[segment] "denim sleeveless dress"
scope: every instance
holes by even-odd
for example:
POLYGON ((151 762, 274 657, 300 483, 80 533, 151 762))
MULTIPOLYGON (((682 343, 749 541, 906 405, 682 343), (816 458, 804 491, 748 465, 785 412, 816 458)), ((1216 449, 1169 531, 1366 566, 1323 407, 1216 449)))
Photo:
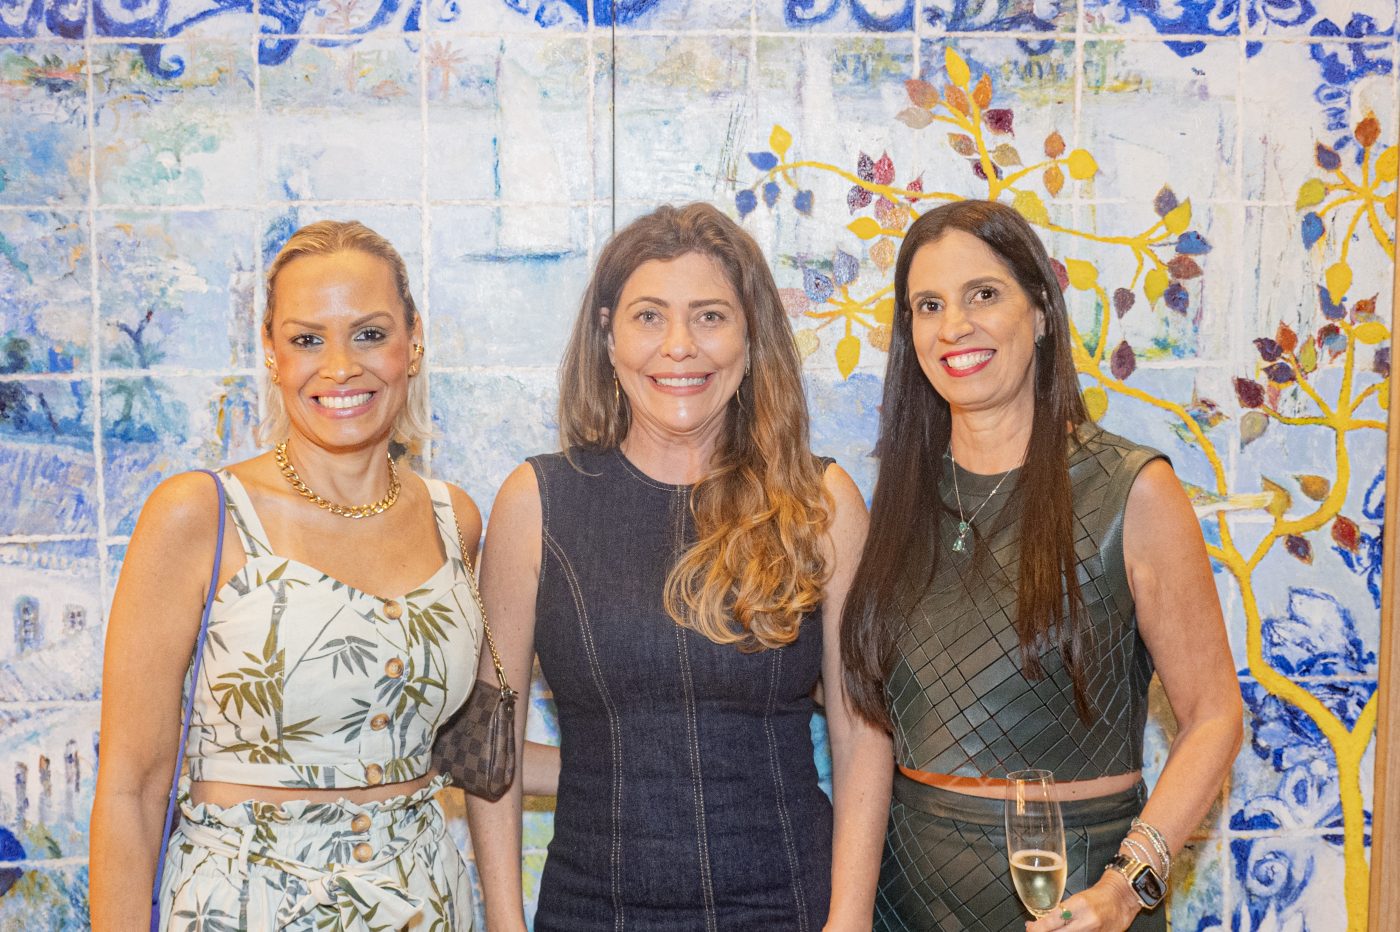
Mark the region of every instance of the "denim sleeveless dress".
POLYGON ((673 622, 663 608, 664 579, 693 534, 688 487, 657 483, 612 450, 574 452, 575 469, 562 454, 532 457, 542 503, 543 549, 536 612, 535 648, 558 708, 562 760, 554 830, 539 888, 535 932, 645 932, 747 930, 818 932, 825 922, 830 896, 832 809, 818 782, 810 734, 811 692, 820 674, 822 631, 818 616, 804 619, 797 640, 782 649, 745 653, 732 645, 721 646, 673 622))

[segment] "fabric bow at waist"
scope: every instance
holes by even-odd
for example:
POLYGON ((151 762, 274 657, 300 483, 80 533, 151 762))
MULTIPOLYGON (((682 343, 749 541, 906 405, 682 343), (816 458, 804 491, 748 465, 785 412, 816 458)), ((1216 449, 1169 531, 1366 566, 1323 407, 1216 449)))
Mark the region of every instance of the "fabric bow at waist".
POLYGON ((425 833, 387 845, 376 858, 360 863, 319 867, 259 850, 253 839, 257 825, 220 830, 211 826, 186 822, 181 833, 191 842, 215 854, 237 860, 241 873, 246 875, 249 862, 271 867, 301 880, 308 890, 300 899, 288 900, 278 911, 276 928, 284 928, 315 910, 329 911, 339 919, 336 928, 350 932, 379 932, 384 929, 401 929, 423 910, 423 900, 410 894, 391 875, 397 872, 380 873, 380 869, 390 864, 414 846, 425 833))

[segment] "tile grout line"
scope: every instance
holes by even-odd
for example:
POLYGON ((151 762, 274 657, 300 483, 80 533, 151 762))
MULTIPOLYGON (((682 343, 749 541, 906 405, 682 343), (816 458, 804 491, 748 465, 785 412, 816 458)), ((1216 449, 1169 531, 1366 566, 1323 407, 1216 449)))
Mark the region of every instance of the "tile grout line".
MULTIPOLYGON (((98 204, 95 83, 92 39, 95 32, 95 6, 89 2, 86 13, 85 59, 87 110, 88 178, 88 202, 87 206, 90 298, 92 311, 90 359, 91 373, 91 414, 93 421, 93 458, 95 471, 96 525, 97 538, 100 542, 108 536, 106 507, 105 454, 102 433, 103 416, 101 384, 102 370, 101 311, 96 205, 98 204)), ((110 557, 107 549, 99 544, 97 550, 99 585, 98 610, 101 623, 105 627, 110 615, 110 607, 106 603, 108 593, 112 591, 110 557)))
MULTIPOLYGON (((751 33, 764 38, 790 38, 801 35, 827 40, 846 40, 895 39, 910 35, 915 29, 901 30, 840 31, 758 29, 752 28, 682 30, 624 30, 629 35, 645 38, 746 37, 751 33)), ((1184 43, 1228 44, 1237 42, 1240 36, 1208 33, 1165 34, 1148 31, 1125 31, 1086 34, 1093 41, 1122 41, 1153 44, 1184 43)), ((1393 43, 1393 37, 1382 35, 1351 37, 1347 36, 1277 35, 1264 33, 1247 37, 1248 41, 1268 45, 1380 45, 1393 43)), ((93 45, 130 46, 189 44, 195 42, 205 45, 235 44, 228 36, 179 34, 174 36, 91 36, 93 45)), ((332 48, 383 35, 389 30, 364 33, 340 33, 254 32, 255 42, 265 39, 289 40, 332 48)), ((1045 41, 1066 40, 1074 36, 1074 30, 1031 31, 990 30, 945 30, 937 32, 940 37, 992 40, 1000 39, 1045 41)), ((444 29, 442 33, 456 39, 498 38, 516 36, 528 39, 540 35, 539 31, 490 32, 444 29)), ((61 37, 37 36, 0 38, 0 47, 11 45, 74 45, 75 41, 61 37)), ((559 41, 587 42, 586 30, 555 31, 551 37, 559 41)))
MULTIPOLYGON (((1074 49, 1074 96, 1072 108, 1072 129, 1073 147, 1081 148, 1082 115, 1084 88, 1086 13, 1084 0, 1076 0, 1075 26, 1073 35, 1074 49)), ((1075 226, 1080 227, 1086 208, 1083 190, 1086 184, 1093 184, 1092 180, 1081 182, 1074 181, 1068 205, 1075 226)), ((1098 211, 1090 206, 1088 210, 1093 216, 1096 229, 1098 221, 1098 211)))
MULTIPOLYGON (((1240 18, 1236 43, 1235 140, 1233 180, 1236 198, 1244 199, 1244 95, 1246 83, 1247 45, 1246 28, 1242 5, 1236 9, 1240 18)), ((1220 839, 1222 858, 1228 863, 1230 856, 1230 840, 1237 836, 1231 831, 1230 818, 1236 762, 1232 762, 1218 795, 1220 805, 1214 834, 1220 839)), ((1227 383, 1234 372, 1242 371, 1241 360, 1242 326, 1239 315, 1231 314, 1227 324, 1226 372, 1222 373, 1227 383)), ((1235 913, 1236 884, 1230 871, 1226 870, 1221 879, 1222 919, 1235 913)), ((1237 488, 1240 442, 1235 442, 1229 449, 1224 467, 1230 488, 1237 488)), ((1228 616, 1243 619, 1242 606, 1238 593, 1239 586, 1237 581, 1231 587, 1222 612, 1227 608, 1239 610, 1241 614, 1228 616)), ((1236 251, 1236 283, 1243 283, 1247 272, 1244 248, 1236 251)), ((1239 236, 1242 242, 1248 207, 1235 207, 1235 221, 1241 224, 1239 236)), ((1234 427, 1238 437, 1238 420, 1234 427)))
MULTIPOLYGON (((264 201, 251 203, 228 203, 206 202, 198 204, 118 203, 110 202, 96 207, 97 213, 149 213, 156 214, 249 211, 273 202, 264 201)), ((407 198, 316 198, 280 199, 277 204, 290 207, 417 207, 423 202, 419 197, 407 198)), ((586 198, 578 198, 532 201, 515 201, 487 198, 437 198, 428 201, 435 206, 485 206, 489 207, 534 206, 558 206, 575 207, 588 202, 586 198)), ((74 209, 74 205, 68 205, 61 202, 37 203, 0 204, 0 212, 60 212, 74 209)))
MULTIPOLYGON (((758 134, 755 141, 764 146, 769 140, 763 137, 758 122, 759 115, 758 102, 758 51, 757 0, 750 0, 748 15, 748 60, 746 64, 746 94, 743 107, 747 112, 751 135, 758 134)), ((742 164, 742 153, 747 147, 740 144, 733 153, 734 179, 733 183, 737 184, 739 170, 742 164)), ((710 189, 716 193, 728 186, 725 179, 715 179, 720 183, 720 187, 710 189)), ((742 121, 735 127, 736 133, 742 129, 742 121)))
MULTIPOLYGON (((259 378, 261 371, 261 363, 251 366, 207 369, 157 366, 140 369, 101 369, 98 374, 103 378, 129 378, 206 379, 228 377, 259 378)), ((1199 356, 1182 359, 1168 358, 1140 361, 1137 368, 1150 371, 1184 370, 1232 363, 1228 356, 1199 356)), ((553 371, 557 366, 549 364, 439 364, 432 371, 443 373, 483 372, 487 370, 531 373, 553 371)), ((24 372, 0 374, 0 383, 80 383, 91 378, 90 374, 79 371, 67 373, 24 372)), ((1342 364, 1338 362, 1319 363, 1319 371, 1340 371, 1342 364)), ((807 368, 815 372, 837 371, 835 367, 815 363, 807 368)))
MULTIPOLYGON (((421 322, 423 347, 428 348, 431 318, 431 295, 430 278, 432 243, 429 186, 430 143, 428 90, 429 86, 427 44, 434 33, 432 15, 426 15, 419 34, 418 60, 420 117, 420 239, 420 258, 421 262, 419 315, 421 322)), ((431 435, 423 441, 421 457, 425 476, 435 478, 434 460, 434 439, 431 435)), ((431 419, 431 384, 432 364, 425 356, 417 378, 423 379, 431 419)), ((451 79, 445 74, 445 84, 451 79)))
POLYGON ((598 147, 599 143, 597 112, 597 84, 598 78, 595 15, 590 12, 586 38, 585 53, 587 57, 585 68, 587 91, 586 137, 589 154, 589 179, 586 204, 586 259, 590 272, 596 260, 598 232, 597 222, 599 171, 598 147))
POLYGON ((616 235, 617 227, 618 185, 617 187, 618 137, 617 129, 618 97, 617 79, 618 73, 616 6, 615 0, 591 0, 595 5, 594 21, 596 24, 596 2, 606 2, 610 4, 609 40, 610 44, 609 69, 610 87, 609 112, 610 125, 609 129, 610 139, 609 161, 610 167, 610 188, 609 195, 611 211, 610 236, 616 235))
MULTIPOLYGON (((255 211, 271 202, 252 203, 206 204, 132 204, 110 203, 96 207, 97 214, 120 214, 143 213, 153 214, 243 212, 255 211)), ((432 198, 428 203, 434 207, 476 207, 509 208, 517 206, 582 208, 597 201, 596 197, 561 200, 517 201, 484 198, 476 199, 432 198)), ((277 201, 279 205, 290 207, 419 207, 420 199, 327 199, 292 199, 277 201)), ((1216 197, 1202 200, 1203 204, 1214 206, 1238 206, 1292 209, 1295 202, 1285 199, 1216 197)), ((55 212, 75 212, 77 206, 51 202, 35 203, 0 204, 0 213, 55 212)), ((1141 198, 1119 197, 1088 197, 1079 199, 1086 205, 1108 206, 1141 204, 1141 198)), ((627 202, 643 204, 652 203, 650 198, 623 198, 627 202)), ((1065 203, 1068 199, 1062 198, 1056 202, 1065 203)))
MULTIPOLYGON (((253 85, 253 123, 255 176, 252 193, 254 217, 251 230, 253 279, 252 305, 249 324, 255 361, 264 356, 259 299, 261 293, 264 308, 267 298, 261 232, 267 225, 265 193, 266 166, 262 87, 262 65, 260 59, 260 37, 256 32, 251 38, 253 85)), ((255 376, 260 421, 263 412, 267 410, 267 393, 273 390, 268 376, 255 376)), ((261 16, 262 0, 251 0, 256 23, 261 16)), ((254 362, 253 373, 257 373, 258 363, 254 362)), ((264 372, 270 372, 264 364, 264 372)))

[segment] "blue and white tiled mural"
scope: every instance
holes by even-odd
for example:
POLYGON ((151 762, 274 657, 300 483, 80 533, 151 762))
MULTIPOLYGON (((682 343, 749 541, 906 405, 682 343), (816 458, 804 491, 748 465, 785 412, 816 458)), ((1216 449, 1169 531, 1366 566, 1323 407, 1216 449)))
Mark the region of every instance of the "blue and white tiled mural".
MULTIPOLYGON (((1364 929, 1379 621, 1379 575, 1397 171, 1397 0, 242 0, 0 0, 0 928, 85 928, 87 825, 95 771, 103 616, 141 500, 164 475, 251 455, 262 386, 255 362, 261 268, 294 227, 320 217, 359 217, 400 246, 429 324, 430 389, 440 435, 424 458, 430 471, 464 485, 487 510, 496 486, 524 456, 553 447, 554 368, 591 262, 613 228, 661 201, 713 200, 734 213, 768 250, 806 360, 816 448, 837 457, 870 492, 894 253, 912 215, 946 198, 989 195, 1013 204, 1040 228, 1060 265, 1083 351, 1077 359, 1089 405, 1109 428, 1167 450, 1194 498, 1211 551, 1248 709, 1247 740, 1229 785, 1183 859, 1170 909, 1174 930, 1364 929)), ((551 830, 544 804, 526 814, 527 894, 532 896, 551 830)), ((1173 724, 1160 694, 1149 739, 1151 770, 1160 770, 1173 724)), ((547 689, 536 685, 531 734, 549 740, 555 727, 547 689)))

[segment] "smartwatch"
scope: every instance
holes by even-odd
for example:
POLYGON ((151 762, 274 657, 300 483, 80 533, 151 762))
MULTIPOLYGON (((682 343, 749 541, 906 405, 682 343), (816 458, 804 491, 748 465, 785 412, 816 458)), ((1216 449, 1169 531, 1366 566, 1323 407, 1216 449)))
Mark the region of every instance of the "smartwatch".
POLYGON ((1152 866, 1148 864, 1120 853, 1109 860, 1106 869, 1117 871, 1128 881, 1130 887, 1144 908, 1150 910, 1158 906, 1166 896, 1166 886, 1152 866))

